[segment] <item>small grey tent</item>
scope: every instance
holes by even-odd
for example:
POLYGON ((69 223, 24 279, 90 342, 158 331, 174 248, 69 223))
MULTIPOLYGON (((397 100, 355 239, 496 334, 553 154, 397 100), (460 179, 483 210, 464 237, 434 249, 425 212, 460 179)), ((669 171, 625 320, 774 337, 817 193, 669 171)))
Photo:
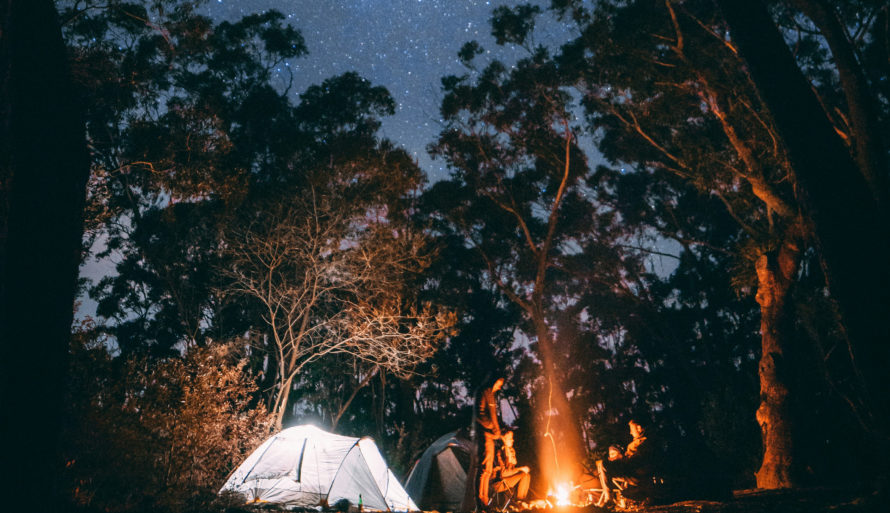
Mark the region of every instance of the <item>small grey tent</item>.
POLYGON ((277 504, 289 507, 314 507, 326 501, 330 506, 344 499, 356 506, 361 499, 365 510, 390 511, 418 511, 417 507, 390 470, 371 438, 357 438, 335 435, 310 425, 304 425, 286 429, 268 439, 257 449, 232 473, 220 492, 229 491, 242 495, 245 501, 277 504))
POLYGON ((451 432, 439 438, 426 449, 415 464, 407 479, 405 489, 423 511, 459 511, 466 492, 467 476, 470 468, 473 445, 469 440, 459 437, 456 432, 451 432))

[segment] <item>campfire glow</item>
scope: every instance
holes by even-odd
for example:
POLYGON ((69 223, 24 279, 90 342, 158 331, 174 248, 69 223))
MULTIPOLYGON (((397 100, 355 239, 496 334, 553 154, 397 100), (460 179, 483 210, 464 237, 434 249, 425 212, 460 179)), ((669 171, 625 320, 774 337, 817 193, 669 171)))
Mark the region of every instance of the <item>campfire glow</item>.
POLYGON ((570 413, 565 395, 560 389, 558 381, 552 378, 553 368, 546 370, 548 386, 545 395, 535 402, 538 409, 538 452, 540 475, 549 484, 546 502, 552 507, 573 506, 583 506, 587 501, 583 500, 573 481, 582 474, 583 469, 579 463, 579 456, 582 452, 578 432, 578 427, 570 415, 566 415, 557 408, 557 403, 562 403, 568 413, 570 413))
POLYGON ((572 495, 573 487, 571 483, 559 483, 555 488, 550 488, 547 495, 549 503, 553 506, 564 506, 577 505, 573 499, 572 495))
POLYGON ((561 506, 570 505, 569 493, 570 487, 564 484, 558 484, 554 495, 556 499, 556 505, 561 506))

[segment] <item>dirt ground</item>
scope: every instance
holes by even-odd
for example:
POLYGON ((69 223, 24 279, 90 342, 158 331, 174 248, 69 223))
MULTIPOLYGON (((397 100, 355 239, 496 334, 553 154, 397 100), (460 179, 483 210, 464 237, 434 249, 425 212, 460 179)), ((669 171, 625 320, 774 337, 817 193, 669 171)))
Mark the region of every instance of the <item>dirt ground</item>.
MULTIPOLYGON (((625 511, 632 513, 890 513, 890 505, 874 496, 856 490, 819 488, 815 489, 774 490, 742 490, 734 492, 733 499, 721 502, 693 500, 661 505, 631 505, 625 509, 616 509, 612 503, 603 508, 592 506, 583 507, 565 506, 553 508, 527 510, 521 513, 621 513, 625 511)), ((294 510, 279 510, 270 504, 262 507, 240 507, 225 509, 226 513, 275 513, 294 510)), ((315 513, 316 510, 302 510, 308 513, 315 513)))
MULTIPOLYGON (((736 491, 732 500, 722 502, 706 501, 685 501, 663 505, 640 505, 632 506, 627 510, 639 513, 873 513, 890 513, 890 505, 873 497, 851 489, 817 489, 773 490, 746 490, 736 491)), ((564 507, 553 509, 554 513, 599 513, 605 511, 618 511, 611 504, 604 508, 599 508, 591 506, 582 508, 572 507, 564 507)))

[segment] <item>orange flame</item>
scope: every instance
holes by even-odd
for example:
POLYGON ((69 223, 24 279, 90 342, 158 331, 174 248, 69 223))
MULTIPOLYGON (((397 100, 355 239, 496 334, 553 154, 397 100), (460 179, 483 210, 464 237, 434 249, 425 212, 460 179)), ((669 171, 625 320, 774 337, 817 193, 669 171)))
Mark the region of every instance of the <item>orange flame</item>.
POLYGON ((561 506, 570 505, 571 503, 569 495, 570 487, 564 484, 558 484, 554 495, 556 499, 556 505, 561 506))
POLYGON ((574 444, 569 442, 567 435, 569 431, 578 429, 573 424, 573 420, 562 414, 555 406, 553 396, 562 394, 552 379, 548 377, 549 385, 546 396, 540 399, 537 404, 539 424, 538 454, 541 474, 543 478, 548 484, 551 491, 547 497, 554 498, 561 505, 572 504, 570 497, 572 489, 570 482, 580 474, 577 450, 574 444))

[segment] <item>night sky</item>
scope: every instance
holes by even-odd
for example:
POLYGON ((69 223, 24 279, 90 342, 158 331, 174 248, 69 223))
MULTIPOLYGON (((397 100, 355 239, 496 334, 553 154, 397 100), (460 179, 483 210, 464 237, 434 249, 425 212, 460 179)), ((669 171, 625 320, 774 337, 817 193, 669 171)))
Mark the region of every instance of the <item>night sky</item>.
MULTIPOLYGON (((490 33, 491 11, 498 6, 520 4, 519 0, 209 0, 206 8, 216 20, 234 21, 245 15, 272 9, 280 11, 303 34, 309 53, 280 68, 281 83, 285 84, 292 72, 294 100, 311 85, 348 71, 355 71, 373 83, 388 88, 398 105, 396 115, 383 119, 382 134, 402 146, 413 155, 432 181, 447 178, 448 172, 441 160, 432 161, 425 148, 435 140, 441 129, 439 109, 442 98, 440 85, 442 76, 465 74, 467 70, 456 57, 463 43, 476 39, 488 52, 476 59, 498 59, 509 64, 527 55, 523 48, 498 47, 490 33)), ((557 47, 572 36, 569 28, 545 13, 538 20, 532 43, 557 47)), ((86 258, 80 274, 93 278, 113 273, 108 262, 86 258)), ((95 302, 83 296, 79 316, 94 314, 95 302)), ((550 0, 528 0, 545 10, 550 0)))
MULTIPOLYGON (((297 95, 311 85, 347 71, 355 71, 375 84, 387 87, 399 106, 396 115, 384 120, 382 134, 405 147, 433 180, 448 176, 440 161, 433 162, 426 153, 425 147, 434 140, 441 128, 439 107, 442 97, 439 81, 443 76, 467 72, 457 58, 457 52, 466 41, 476 40, 488 51, 487 57, 512 62, 526 54, 524 49, 497 46, 490 34, 489 18, 494 7, 521 3, 515 0, 210 0, 208 8, 216 19, 236 20, 244 15, 271 9, 280 11, 301 31, 310 54, 294 61, 278 71, 286 77, 292 69, 294 79, 293 94, 297 95)), ((569 37, 568 28, 545 15, 540 18, 535 35, 535 43, 557 45, 569 37)), ((539 0, 538 4, 544 9, 550 2, 539 0)))

